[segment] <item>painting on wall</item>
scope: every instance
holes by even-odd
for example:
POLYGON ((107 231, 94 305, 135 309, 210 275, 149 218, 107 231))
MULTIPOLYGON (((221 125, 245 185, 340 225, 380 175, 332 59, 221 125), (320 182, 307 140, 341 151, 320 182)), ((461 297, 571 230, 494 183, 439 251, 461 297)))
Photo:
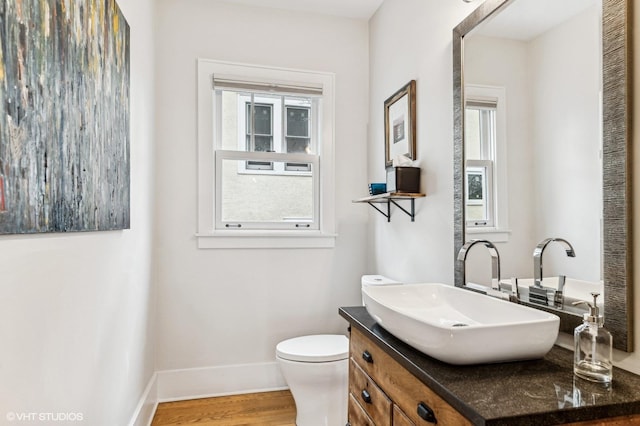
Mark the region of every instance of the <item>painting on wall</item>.
POLYGON ((128 229, 130 224, 130 125, 129 121, 130 47, 130 29, 115 0, 3 0, 0 4, 0 234, 11 234, 128 229))
POLYGON ((416 81, 412 80, 386 100, 384 104, 385 142, 385 167, 389 167, 393 165, 393 160, 399 156, 404 156, 412 160, 416 160, 416 81))

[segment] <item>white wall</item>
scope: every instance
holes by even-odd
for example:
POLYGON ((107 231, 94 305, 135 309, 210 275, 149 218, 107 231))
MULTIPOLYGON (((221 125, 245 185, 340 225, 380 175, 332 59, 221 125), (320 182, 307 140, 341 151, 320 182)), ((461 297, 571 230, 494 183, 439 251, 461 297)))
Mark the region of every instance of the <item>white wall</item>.
MULTIPOLYGON (((490 37, 472 35, 465 38, 464 52, 465 76, 465 84, 504 87, 506 95, 507 167, 506 193, 508 202, 508 242, 495 242, 501 256, 501 277, 507 279, 511 277, 531 278, 533 271, 532 252, 538 241, 534 235, 535 221, 532 192, 534 184, 532 161, 533 152, 532 145, 530 93, 530 74, 528 64, 528 47, 526 42, 490 37)), ((479 246, 469 253, 467 260, 467 278, 472 282, 486 284, 490 284, 491 272, 489 251, 479 246)))
POLYGON ((561 247, 550 247, 544 259, 546 276, 565 275, 569 277, 596 282, 600 280, 602 199, 601 120, 601 61, 600 34, 593 29, 600 26, 601 13, 598 6, 594 6, 533 40, 529 47, 533 128, 532 141, 534 147, 534 209, 537 241, 549 237, 563 237, 572 244, 576 252, 575 259, 567 259, 561 247))
MULTIPOLYGON (((368 206, 350 203, 367 193, 366 158, 366 134, 368 95, 368 31, 366 22, 341 18, 200 0, 181 1, 159 0, 156 62, 158 103, 157 118, 157 205, 158 343, 157 368, 161 370, 223 367, 239 364, 254 366, 275 361, 275 345, 282 339, 309 333, 346 332, 346 324, 337 314, 338 307, 359 303, 360 276, 366 272, 366 226, 368 206), (200 58, 331 72, 336 73, 336 214, 338 238, 334 249, 196 249, 196 59, 200 58)), ((190 392, 205 393, 218 385, 215 376, 209 385, 190 392)), ((163 394, 167 398, 180 396, 163 394)))
POLYGON ((13 412, 17 417, 25 413, 79 413, 85 421, 77 423, 108 426, 127 424, 153 371, 153 295, 150 276, 151 266, 153 131, 153 0, 118 0, 131 29, 131 229, 121 231, 0 237, 0 343, 0 424, 13 412))
MULTIPOLYGON (((383 179, 383 129, 382 106, 386 97, 409 80, 416 79, 418 84, 418 154, 423 170, 423 185, 428 197, 417 204, 419 209, 415 224, 399 217, 390 224, 377 217, 373 220, 374 257, 378 270, 389 276, 409 281, 436 281, 453 282, 453 190, 452 143, 453 139, 452 102, 452 29, 478 5, 446 0, 386 0, 370 22, 370 113, 369 176, 373 179, 383 179)), ((621 367, 640 374, 640 353, 636 352, 629 354, 614 350, 614 361, 621 367)), ((634 226, 634 248, 635 282, 640 284, 640 227, 634 226)), ((634 314, 636 347, 640 344, 640 291, 636 291, 634 297, 636 309, 634 314)), ((634 203, 640 201, 640 172, 634 170, 634 203)), ((640 55, 635 55, 634 78, 640 78, 640 55)), ((640 126, 640 108, 634 110, 634 127, 640 126)), ((572 345, 572 336, 562 335, 560 339, 561 344, 572 345)), ((633 147, 640 147, 640 132, 634 131, 633 147)), ((640 149, 634 149, 634 164, 640 164, 640 149)), ((635 32, 633 44, 640 47, 640 32, 635 32)), ((640 10, 634 8, 634 22, 640 22, 640 10)), ((633 97, 640 98, 640 85, 635 85, 633 97)), ((640 220, 640 209, 634 209, 634 221, 640 220)))
POLYGON ((386 276, 409 282, 427 281, 452 283, 454 266, 453 225, 453 128, 452 29, 477 5, 448 0, 386 0, 370 22, 370 35, 369 178, 373 181, 384 181, 384 129, 383 108, 384 100, 413 78, 417 81, 417 153, 418 163, 422 170, 421 191, 426 193, 426 197, 416 201, 416 218, 414 222, 397 209, 392 211, 392 221, 388 224, 383 216, 375 212, 370 213, 374 248, 375 269, 386 276))

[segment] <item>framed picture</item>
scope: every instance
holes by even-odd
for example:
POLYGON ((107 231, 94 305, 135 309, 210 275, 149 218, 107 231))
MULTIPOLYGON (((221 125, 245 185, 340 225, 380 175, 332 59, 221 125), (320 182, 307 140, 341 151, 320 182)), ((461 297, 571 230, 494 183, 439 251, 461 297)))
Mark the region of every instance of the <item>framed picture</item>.
POLYGON ((403 155, 413 160, 416 160, 416 81, 412 80, 386 100, 384 104, 385 130, 385 167, 392 166, 393 159, 399 155, 403 155))

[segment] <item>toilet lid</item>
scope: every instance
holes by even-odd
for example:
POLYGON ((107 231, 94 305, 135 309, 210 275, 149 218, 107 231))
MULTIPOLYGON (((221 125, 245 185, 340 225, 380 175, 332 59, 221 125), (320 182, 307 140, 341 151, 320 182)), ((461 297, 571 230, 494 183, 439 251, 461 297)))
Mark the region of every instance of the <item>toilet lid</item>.
POLYGON ((276 353, 278 357, 291 361, 310 362, 324 362, 341 360, 348 358, 349 342, 346 336, 342 335, 313 335, 294 338, 283 341, 278 344, 276 348, 276 353))

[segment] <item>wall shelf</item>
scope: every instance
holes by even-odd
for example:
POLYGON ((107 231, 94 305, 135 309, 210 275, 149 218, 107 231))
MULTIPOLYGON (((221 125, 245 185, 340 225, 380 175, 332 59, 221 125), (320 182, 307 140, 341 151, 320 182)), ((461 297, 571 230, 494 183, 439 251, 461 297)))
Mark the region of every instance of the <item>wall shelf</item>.
POLYGON ((391 222, 391 204, 393 204, 409 216, 413 223, 415 216, 415 199, 418 198, 425 197, 425 194, 419 193, 405 193, 396 192, 392 193, 384 193, 353 200, 354 203, 367 203, 370 205, 387 218, 387 222, 391 222), (410 201, 410 210, 406 209, 397 202, 403 200, 410 201), (386 212, 381 208, 376 204, 386 204, 386 212))

